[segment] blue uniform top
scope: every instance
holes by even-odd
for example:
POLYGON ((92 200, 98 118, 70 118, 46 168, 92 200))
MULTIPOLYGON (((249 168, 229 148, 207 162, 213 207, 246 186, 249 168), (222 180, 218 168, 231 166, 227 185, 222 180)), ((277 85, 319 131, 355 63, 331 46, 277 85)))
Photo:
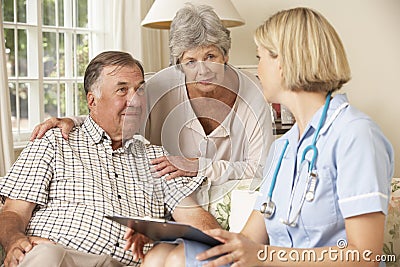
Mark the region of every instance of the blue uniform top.
MULTIPOLYGON (((346 95, 336 95, 330 102, 326 119, 316 143, 319 152, 315 164, 318 180, 314 200, 310 202, 305 201, 295 228, 283 224, 280 220, 287 220, 291 207, 290 217, 294 218, 306 186, 307 170, 297 179, 297 174, 300 170, 301 158, 304 148, 312 143, 313 136, 322 113, 322 108, 317 111, 299 140, 299 130, 297 124, 271 146, 264 172, 264 178, 261 190, 262 195, 257 199, 254 209, 259 210, 261 206, 266 200, 274 171, 285 142, 289 141, 277 178, 272 198, 276 205, 276 211, 273 219, 265 219, 270 245, 286 247, 307 248, 326 246, 336 246, 339 240, 347 240, 345 230, 344 219, 353 216, 375 212, 387 213, 390 190, 390 181, 393 175, 394 167, 394 155, 392 147, 379 128, 368 116, 351 106, 346 106, 347 100, 346 95), (293 200, 290 208, 290 202, 292 192, 293 200)), ((311 161, 311 152, 304 157, 311 161)))

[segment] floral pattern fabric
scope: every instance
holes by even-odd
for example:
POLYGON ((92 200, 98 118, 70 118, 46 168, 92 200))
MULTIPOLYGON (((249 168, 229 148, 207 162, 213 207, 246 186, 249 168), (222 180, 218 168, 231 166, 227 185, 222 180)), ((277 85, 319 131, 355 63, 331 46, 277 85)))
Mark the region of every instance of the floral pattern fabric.
POLYGON ((253 181, 253 179, 244 179, 242 180, 231 180, 223 184, 219 185, 212 186, 209 191, 210 202, 208 207, 208 211, 214 216, 223 229, 228 230, 230 229, 229 222, 230 215, 231 211, 231 192, 234 190, 248 190, 254 186, 251 186, 258 183, 253 181))
POLYGON ((400 178, 393 178, 391 183, 392 193, 390 203, 389 201, 388 214, 386 224, 384 244, 383 250, 384 254, 396 261, 387 261, 386 264, 387 267, 396 266, 400 266, 400 178))

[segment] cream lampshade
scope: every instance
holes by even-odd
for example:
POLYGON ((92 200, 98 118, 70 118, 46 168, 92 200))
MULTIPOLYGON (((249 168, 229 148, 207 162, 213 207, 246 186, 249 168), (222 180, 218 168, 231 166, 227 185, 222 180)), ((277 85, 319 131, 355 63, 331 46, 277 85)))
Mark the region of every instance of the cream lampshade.
POLYGON ((244 25, 244 21, 241 17, 236 9, 230 0, 155 0, 149 11, 144 19, 141 24, 142 26, 147 27, 158 29, 169 29, 171 22, 175 15, 178 10, 183 7, 185 3, 189 2, 197 4, 201 4, 208 5, 214 8, 214 10, 221 20, 225 27, 234 27, 244 25))

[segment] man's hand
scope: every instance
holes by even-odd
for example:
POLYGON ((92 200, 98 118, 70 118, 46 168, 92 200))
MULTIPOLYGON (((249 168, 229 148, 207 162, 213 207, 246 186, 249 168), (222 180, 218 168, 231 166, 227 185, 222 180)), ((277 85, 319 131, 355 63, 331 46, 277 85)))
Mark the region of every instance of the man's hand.
POLYGON ((196 158, 187 158, 179 156, 164 156, 151 160, 151 162, 154 166, 152 170, 156 177, 162 177, 163 175, 170 174, 165 178, 168 180, 183 176, 187 176, 192 177, 197 175, 199 167, 199 160, 196 158))
POLYGON ((138 261, 139 259, 143 259, 144 257, 143 249, 145 244, 150 243, 152 243, 152 240, 145 236, 139 233, 137 233, 133 230, 129 228, 128 228, 124 235, 124 239, 127 241, 125 246, 124 249, 127 250, 131 250, 133 254, 133 259, 134 261, 138 261))
POLYGON ((8 247, 5 248, 6 252, 6 257, 4 263, 4 267, 11 267, 18 266, 20 262, 24 259, 25 254, 32 250, 35 245, 42 243, 51 243, 55 244, 54 242, 44 238, 33 236, 28 237, 22 234, 20 235, 14 236, 8 247))
POLYGON ((46 132, 51 129, 57 127, 61 129, 62 134, 63 138, 67 140, 69 135, 69 134, 75 125, 74 124, 73 120, 69 118, 58 118, 52 117, 41 123, 35 127, 31 135, 30 140, 31 141, 32 141, 37 138, 39 139, 43 137, 46 132))

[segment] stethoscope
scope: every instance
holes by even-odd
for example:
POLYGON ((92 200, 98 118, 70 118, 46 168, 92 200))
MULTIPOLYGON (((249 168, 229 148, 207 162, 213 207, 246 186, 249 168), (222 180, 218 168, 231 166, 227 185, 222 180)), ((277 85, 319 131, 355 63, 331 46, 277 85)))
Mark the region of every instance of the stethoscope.
MULTIPOLYGON (((300 169, 302 169, 306 162, 305 159, 306 154, 311 151, 312 155, 310 163, 308 165, 308 175, 306 183, 306 186, 301 199, 300 204, 294 217, 290 219, 290 210, 286 221, 282 219, 280 221, 288 226, 295 227, 303 205, 305 200, 309 202, 313 201, 315 196, 315 191, 317 184, 317 175, 315 169, 315 162, 317 158, 318 154, 318 150, 316 144, 319 134, 327 116, 327 112, 331 98, 331 93, 328 93, 325 102, 318 126, 314 134, 313 139, 311 145, 308 145, 304 150, 301 158, 300 169)), ((275 204, 272 200, 272 196, 275 186, 277 178, 283 158, 287 149, 289 142, 290 141, 286 140, 275 169, 268 193, 266 202, 261 205, 260 212, 263 214, 265 218, 270 219, 274 216, 276 208, 275 204)), ((290 198, 290 205, 292 204, 294 196, 293 189, 290 198)), ((342 105, 337 111, 335 117, 336 117, 340 110, 344 108, 348 103, 346 105, 342 105)), ((297 179, 295 186, 296 186, 299 179, 297 179)), ((300 170, 299 174, 302 172, 300 170)))

